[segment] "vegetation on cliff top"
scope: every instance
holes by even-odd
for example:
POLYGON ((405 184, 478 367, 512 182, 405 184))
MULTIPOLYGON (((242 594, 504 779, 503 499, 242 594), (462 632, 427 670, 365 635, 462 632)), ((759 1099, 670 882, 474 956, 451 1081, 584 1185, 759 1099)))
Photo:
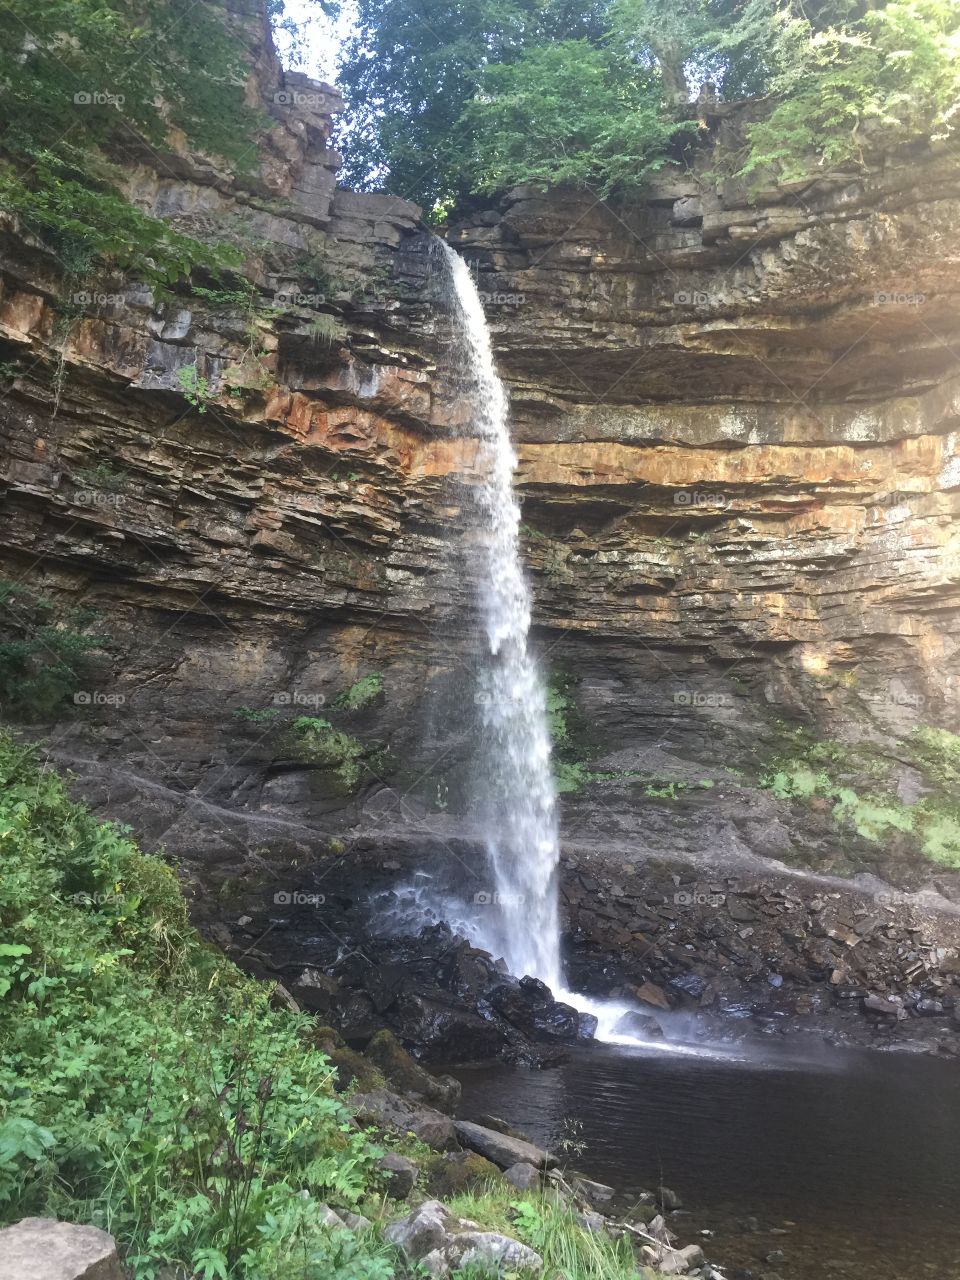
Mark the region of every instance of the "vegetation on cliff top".
POLYGON ((236 171, 253 169, 264 116, 246 103, 247 52, 238 34, 228 28, 224 8, 195 0, 166 0, 161 4, 125 0, 7 0, 0 40, 0 102, 5 126, 0 142, 0 208, 16 214, 24 227, 55 251, 68 274, 81 279, 99 259, 153 283, 171 283, 198 265, 213 267, 235 264, 240 256, 225 247, 211 247, 142 212, 124 193, 130 169, 142 163, 172 173, 165 156, 185 145, 236 171))
POLYGON ((765 172, 790 180, 823 166, 857 162, 889 143, 952 132, 960 103, 960 9, 950 0, 835 0, 813 4, 790 0, 610 0, 583 8, 561 0, 472 0, 465 6, 445 0, 359 0, 357 30, 345 53, 340 79, 351 113, 346 151, 348 176, 354 184, 377 185, 436 207, 518 183, 572 181, 605 192, 630 187, 682 148, 702 125, 702 108, 716 97, 767 99, 748 131, 744 152, 731 158, 731 167, 755 180, 765 172))

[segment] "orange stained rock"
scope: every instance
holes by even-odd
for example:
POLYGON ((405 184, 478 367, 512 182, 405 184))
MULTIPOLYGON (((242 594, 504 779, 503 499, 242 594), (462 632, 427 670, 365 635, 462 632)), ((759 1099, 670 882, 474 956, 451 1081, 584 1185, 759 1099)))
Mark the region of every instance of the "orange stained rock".
POLYGON ((330 408, 300 393, 277 391, 266 406, 265 418, 291 434, 302 444, 319 446, 335 451, 381 456, 409 477, 460 475, 468 477, 477 473, 479 445, 476 439, 465 437, 430 438, 372 412, 351 406, 330 408))
POLYGON ((865 484, 872 487, 921 488, 920 480, 932 481, 943 463, 943 438, 929 435, 868 447, 848 445, 814 446, 786 445, 758 445, 725 449, 659 445, 651 447, 606 442, 543 444, 526 443, 520 446, 520 478, 522 483, 582 487, 594 484, 649 484, 672 488, 688 488, 698 485, 720 484, 734 486, 789 481, 806 484, 865 484))

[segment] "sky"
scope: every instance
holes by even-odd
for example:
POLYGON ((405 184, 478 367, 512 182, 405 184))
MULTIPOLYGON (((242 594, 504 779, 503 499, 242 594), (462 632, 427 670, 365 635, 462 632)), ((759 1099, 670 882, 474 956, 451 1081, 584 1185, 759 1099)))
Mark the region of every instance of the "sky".
POLYGON ((277 42, 284 65, 303 72, 317 79, 336 81, 336 60, 341 45, 354 26, 354 6, 348 1, 342 4, 340 17, 334 21, 326 17, 315 0, 285 0, 285 12, 295 21, 303 25, 303 43, 302 60, 297 63, 289 41, 282 32, 278 33, 277 42))

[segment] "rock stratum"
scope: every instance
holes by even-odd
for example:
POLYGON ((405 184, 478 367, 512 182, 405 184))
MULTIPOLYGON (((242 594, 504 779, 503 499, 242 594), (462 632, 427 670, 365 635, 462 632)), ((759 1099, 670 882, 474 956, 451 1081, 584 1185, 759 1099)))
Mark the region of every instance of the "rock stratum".
MULTIPOLYGON (((734 103, 708 117, 691 167, 663 171, 639 197, 608 201, 588 191, 517 189, 454 223, 447 236, 476 269, 512 404, 538 643, 549 675, 561 781, 568 928, 579 944, 644 957, 651 946, 629 903, 605 910, 622 874, 664 888, 661 929, 693 928, 687 885, 724 877, 723 892, 791 893, 872 895, 892 885, 900 929, 945 954, 923 961, 939 987, 925 996, 902 966, 880 985, 939 1000, 955 938, 950 806, 924 810, 955 767, 915 745, 918 730, 958 728, 960 429, 960 157, 946 145, 893 153, 855 173, 813 172, 808 183, 753 192, 720 172, 747 114, 734 103)), ((418 207, 399 198, 336 188, 335 89, 281 70, 258 6, 231 5, 252 50, 249 92, 270 112, 256 173, 241 180, 177 148, 131 156, 128 188, 138 204, 187 232, 240 247, 252 293, 215 283, 163 299, 124 279, 70 280, 53 254, 0 213, 0 364, 3 372, 0 543, 8 631, 27 632, 30 600, 95 610, 103 645, 77 674, 78 693, 53 723, 28 725, 91 803, 184 860, 197 881, 200 916, 222 920, 262 881, 261 906, 310 890, 344 859, 400 875, 419 867, 481 895, 489 889, 471 814, 477 632, 474 593, 463 552, 473 537, 478 445, 450 392, 448 323, 440 261, 418 207), (329 726, 295 731, 300 715, 329 726)), ((743 958, 691 942, 673 967, 737 967, 743 958)), ((835 939, 844 990, 859 988, 851 947, 835 939)), ((827 980, 837 955, 802 964, 802 981, 827 980)), ((746 934, 732 948, 758 955, 746 934)))

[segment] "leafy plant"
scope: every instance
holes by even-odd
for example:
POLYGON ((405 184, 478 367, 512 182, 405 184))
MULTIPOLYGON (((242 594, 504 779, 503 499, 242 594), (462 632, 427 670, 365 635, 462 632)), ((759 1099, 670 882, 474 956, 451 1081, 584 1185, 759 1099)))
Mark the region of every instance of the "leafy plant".
POLYGON ((293 746, 298 758, 331 769, 348 792, 357 788, 362 775, 362 761, 366 752, 362 743, 344 731, 336 729, 328 720, 309 716, 302 716, 295 719, 292 725, 293 746))
POLYGON ((279 709, 273 708, 254 709, 242 704, 233 710, 233 716, 239 720, 255 724, 271 724, 280 714, 279 709))
POLYGON ((88 671, 92 654, 104 647, 105 639, 80 628, 88 628, 97 616, 92 611, 73 608, 58 609, 54 603, 17 583, 0 580, 0 706, 6 716, 16 719, 45 720, 65 707, 69 695, 78 689, 88 671))
POLYGON ((207 379, 200 375, 197 364, 180 367, 176 373, 176 378, 186 400, 201 414, 206 412, 208 404, 212 397, 211 389, 207 379))
POLYGON ((382 673, 373 672, 355 682, 343 693, 336 699, 336 705, 350 711, 359 711, 371 705, 383 692, 384 682, 382 673))
POLYGON ((176 876, 160 859, 143 855, 118 827, 97 822, 82 806, 70 803, 57 776, 38 767, 34 752, 0 735, 0 924, 4 941, 0 948, 0 1223, 34 1213, 107 1225, 130 1249, 125 1260, 137 1280, 155 1280, 162 1271, 245 1280, 278 1280, 292 1274, 317 1280, 388 1280, 394 1271, 384 1245, 331 1232, 324 1226, 321 1199, 354 1206, 376 1183, 377 1151, 357 1128, 334 1093, 332 1065, 310 1042, 310 1019, 271 1007, 269 988, 251 981, 205 945, 190 927, 176 876))

